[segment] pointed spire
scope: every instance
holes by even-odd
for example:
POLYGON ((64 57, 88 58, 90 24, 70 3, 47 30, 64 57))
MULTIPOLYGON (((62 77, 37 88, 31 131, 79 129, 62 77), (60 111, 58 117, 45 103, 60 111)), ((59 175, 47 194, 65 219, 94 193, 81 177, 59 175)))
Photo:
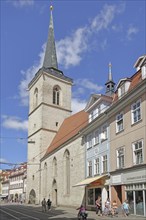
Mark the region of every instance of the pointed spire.
POLYGON ((112 65, 110 61, 109 66, 109 68, 108 79, 106 83, 105 82, 106 88, 106 95, 111 96, 112 96, 112 95, 114 92, 114 88, 115 84, 112 77, 112 65))
POLYGON ((58 68, 57 60, 56 51, 55 42, 54 33, 53 18, 52 12, 53 8, 52 4, 50 7, 50 18, 49 33, 47 42, 46 47, 45 55, 43 65, 43 67, 47 68, 52 67, 56 68, 57 70, 58 68))

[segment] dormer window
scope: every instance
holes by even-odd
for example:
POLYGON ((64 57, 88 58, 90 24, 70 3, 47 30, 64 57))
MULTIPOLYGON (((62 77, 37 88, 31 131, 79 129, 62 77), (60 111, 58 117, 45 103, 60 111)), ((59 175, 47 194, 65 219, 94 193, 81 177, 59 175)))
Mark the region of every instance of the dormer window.
POLYGON ((118 87, 118 97, 121 98, 127 93, 130 85, 130 80, 128 79, 122 79, 119 84, 118 87))

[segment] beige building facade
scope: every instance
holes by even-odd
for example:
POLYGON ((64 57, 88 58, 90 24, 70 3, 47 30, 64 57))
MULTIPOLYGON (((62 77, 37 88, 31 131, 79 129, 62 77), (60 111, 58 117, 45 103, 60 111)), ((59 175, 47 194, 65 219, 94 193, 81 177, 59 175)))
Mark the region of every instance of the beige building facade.
POLYGON ((128 198, 131 208, 131 213, 138 215, 142 215, 146 216, 146 78, 143 69, 145 66, 146 55, 138 59, 143 59, 143 64, 134 75, 130 78, 124 79, 119 82, 115 95, 115 101, 109 110, 107 114, 109 118, 110 122, 110 158, 111 168, 110 172, 111 178, 111 199, 114 200, 115 198, 120 206, 124 200, 128 198), (124 90, 125 91, 122 95, 120 92, 124 90))

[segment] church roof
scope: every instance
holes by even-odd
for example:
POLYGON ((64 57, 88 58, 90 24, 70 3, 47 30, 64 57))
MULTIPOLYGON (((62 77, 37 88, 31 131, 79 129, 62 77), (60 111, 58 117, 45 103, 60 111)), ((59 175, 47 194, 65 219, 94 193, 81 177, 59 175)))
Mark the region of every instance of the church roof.
POLYGON ((58 69, 58 65, 57 60, 56 51, 55 42, 54 33, 53 18, 52 12, 53 8, 54 7, 50 6, 50 20, 49 31, 48 38, 46 46, 45 55, 43 65, 43 67, 47 68, 49 67, 53 67, 57 69, 58 69))
POLYGON ((85 127, 88 123, 88 113, 87 113, 83 110, 65 119, 60 128, 58 132, 54 138, 52 142, 48 148, 44 157, 46 157, 46 156, 54 151, 62 145, 78 134, 79 134, 80 130, 85 127))

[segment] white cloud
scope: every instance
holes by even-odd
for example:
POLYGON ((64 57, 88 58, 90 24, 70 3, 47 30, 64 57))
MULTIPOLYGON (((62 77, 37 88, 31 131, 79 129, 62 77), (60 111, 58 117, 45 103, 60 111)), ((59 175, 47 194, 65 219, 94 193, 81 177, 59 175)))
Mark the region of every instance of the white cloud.
POLYGON ((86 101, 84 100, 79 99, 75 98, 73 98, 72 101, 72 112, 73 114, 80 111, 84 109, 86 105, 86 101))
POLYGON ((28 121, 26 120, 23 121, 19 118, 15 116, 9 116, 5 115, 1 117, 3 118, 2 126, 8 129, 20 130, 27 131, 28 129, 28 121))
POLYGON ((6 159, 2 158, 0 158, 0 163, 7 163, 8 161, 6 159))
POLYGON ((84 79, 79 79, 75 81, 75 84, 79 86, 87 89, 91 91, 96 93, 100 92, 103 88, 102 86, 99 86, 95 83, 94 83, 90 80, 86 78, 84 79))
POLYGON ((138 28, 137 28, 132 25, 128 28, 127 32, 127 36, 128 40, 131 40, 134 35, 138 33, 138 28))
POLYGON ((66 38, 61 40, 56 43, 57 54, 58 62, 66 68, 70 67, 71 66, 75 66, 79 64, 82 58, 81 59, 81 55, 87 48, 87 41, 86 32, 87 32, 86 28, 78 28, 72 35, 72 36, 66 38))
POLYGON ((34 0, 8 0, 9 4, 10 3, 15 7, 19 7, 20 8, 28 6, 30 6, 34 5, 34 0))
POLYGON ((28 90, 27 92, 28 85, 34 76, 37 72, 42 66, 44 57, 45 49, 45 43, 42 47, 42 50, 39 55, 39 61, 25 71, 23 69, 21 72, 24 77, 21 81, 19 85, 19 93, 21 101, 21 104, 25 106, 28 106, 28 90))

